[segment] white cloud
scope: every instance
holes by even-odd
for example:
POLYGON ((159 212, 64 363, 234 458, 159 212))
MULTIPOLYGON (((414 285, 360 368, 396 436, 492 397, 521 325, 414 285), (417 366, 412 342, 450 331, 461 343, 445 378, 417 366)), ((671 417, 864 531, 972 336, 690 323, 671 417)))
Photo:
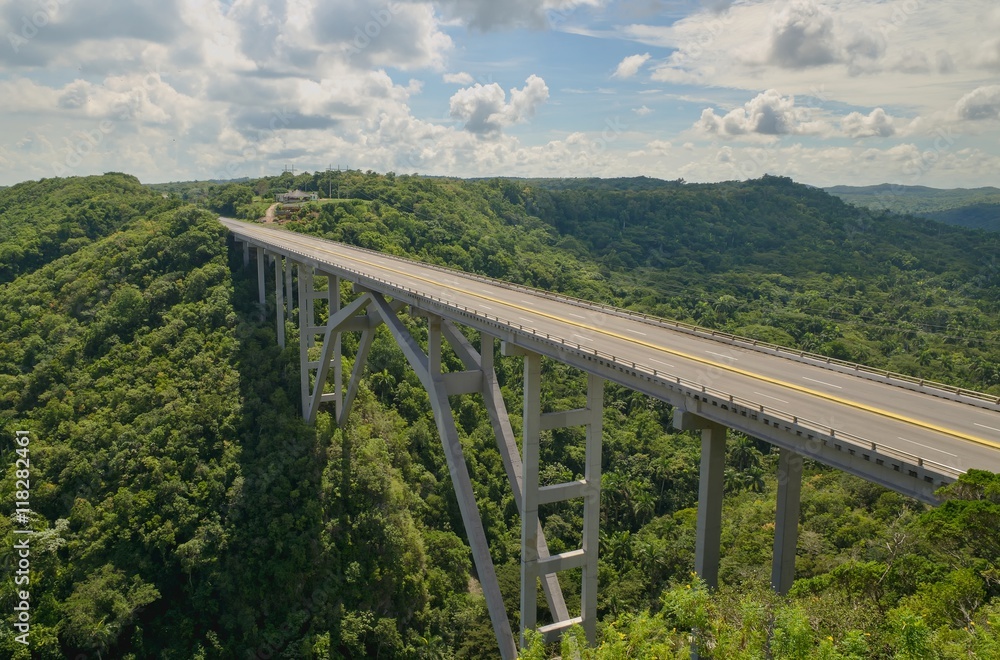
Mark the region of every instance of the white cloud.
MULTIPOLYGON (((879 107, 866 114, 856 111, 838 119, 816 107, 798 106, 793 96, 783 96, 776 90, 770 89, 759 94, 742 106, 733 109, 721 116, 712 108, 704 109, 699 120, 694 124, 695 131, 708 136, 727 138, 742 137, 761 139, 789 136, 845 137, 854 139, 872 137, 889 137, 897 134, 897 120, 879 107)), ((907 131, 919 128, 919 122, 911 122, 906 125, 907 131)))
POLYGON ((784 97, 777 90, 769 89, 749 101, 742 107, 734 109, 720 117, 712 108, 705 109, 694 128, 706 134, 727 137, 750 135, 776 136, 789 134, 802 135, 819 134, 828 130, 826 123, 812 119, 813 112, 811 108, 796 107, 794 97, 784 97))
POLYGON ((453 47, 452 39, 441 30, 431 5, 425 2, 408 3, 379 0, 339 0, 334 3, 312 0, 293 2, 286 0, 237 0, 237 2, 269 2, 282 7, 288 2, 289 11, 285 14, 279 43, 291 53, 297 53, 296 61, 310 62, 317 53, 316 61, 320 62, 334 53, 340 53, 358 67, 392 67, 407 70, 426 68, 442 69, 447 55, 453 47), (291 9, 297 5, 301 6, 299 10, 291 9))
POLYGON ((911 2, 906 0, 795 0, 788 2, 739 2, 720 13, 705 11, 692 13, 668 26, 632 24, 619 28, 616 35, 639 43, 672 49, 671 54, 652 65, 651 79, 666 83, 749 90, 773 87, 786 93, 819 97, 858 107, 908 107, 922 115, 950 110, 955 100, 946 94, 927 92, 936 85, 982 85, 982 67, 990 68, 1000 26, 1000 14, 992 0, 969 0, 958 10, 950 3, 911 2))
POLYGON ((475 81, 471 74, 464 72, 459 72, 457 73, 445 73, 442 80, 446 83, 465 85, 470 85, 475 81))
POLYGON ((895 121, 881 108, 876 108, 867 115, 857 112, 852 112, 841 120, 841 129, 846 136, 853 138, 876 137, 888 137, 896 134, 895 121))
POLYGON ((817 0, 791 0, 776 16, 772 25, 767 57, 769 63, 785 68, 798 69, 814 67, 837 63, 856 65, 858 60, 873 60, 881 56, 884 50, 883 40, 871 32, 863 25, 835 15, 817 0))
POLYGON ((648 53, 643 54, 638 54, 625 57, 618 65, 613 76, 619 78, 629 78, 635 76, 639 70, 652 56, 648 53))
POLYGON ((980 87, 960 98, 956 104, 955 108, 959 117, 963 119, 970 120, 1000 119, 1000 84, 980 87))
POLYGON ((607 0, 436 0, 447 16, 458 20, 474 30, 486 31, 517 28, 543 29, 549 25, 548 14, 553 14, 556 18, 563 17, 579 7, 599 7, 609 2, 607 0))
MULTIPOLYGON (((608 25, 621 4, 598 0, 396 0, 225 0, 139 0, 123 10, 110 0, 59 4, 59 14, 16 52, 0 43, 0 183, 54 175, 54 163, 76 174, 124 169, 148 181, 264 175, 293 164, 299 171, 325 167, 332 159, 359 168, 467 176, 641 175, 696 181, 756 177, 768 171, 812 183, 919 182, 926 185, 991 185, 999 168, 996 134, 1000 95, 985 72, 1000 68, 1000 14, 990 0, 969 0, 962 12, 945 3, 873 0, 713 3, 714 11, 695 11, 669 25, 635 25, 617 29, 616 36, 671 49, 667 55, 640 46, 618 66, 631 77, 650 69, 654 79, 700 85, 683 91, 663 84, 625 99, 615 87, 592 89, 607 75, 595 57, 596 69, 576 71, 578 78, 546 78, 557 85, 558 122, 539 122, 514 134, 507 128, 531 118, 550 97, 545 80, 532 75, 519 90, 476 81, 467 71, 489 70, 522 79, 545 49, 530 45, 512 57, 494 49, 475 61, 467 60, 477 31, 544 26, 547 20, 570 32, 594 14, 608 25), (654 131, 646 120, 608 140, 599 116, 643 117, 669 100, 678 110, 659 114, 654 131), (586 88, 586 96, 567 101, 570 87, 586 88), (875 149, 855 140, 882 136, 875 149)), ((10 0, 0 8, 0 36, 17 30, 23 12, 44 5, 36 0, 10 0)))
POLYGON ((983 68, 993 71, 1000 72, 1000 38, 996 38, 984 42, 980 48, 976 58, 976 63, 983 68))
POLYGON ((548 99, 549 90, 543 79, 535 75, 530 75, 522 89, 512 89, 510 102, 506 102, 506 94, 497 82, 486 85, 479 84, 459 90, 450 98, 450 117, 463 122, 465 130, 482 137, 496 137, 504 127, 523 121, 533 116, 537 108, 548 99))
POLYGON ((656 139, 647 143, 642 149, 635 151, 629 153, 629 158, 641 158, 647 156, 665 156, 670 154, 674 148, 672 142, 665 140, 656 139))
POLYGON ((788 4, 778 16, 771 30, 771 37, 767 55, 769 62, 788 68, 797 68, 829 64, 837 61, 839 53, 834 36, 834 21, 830 12, 812 2, 799 0, 788 4))

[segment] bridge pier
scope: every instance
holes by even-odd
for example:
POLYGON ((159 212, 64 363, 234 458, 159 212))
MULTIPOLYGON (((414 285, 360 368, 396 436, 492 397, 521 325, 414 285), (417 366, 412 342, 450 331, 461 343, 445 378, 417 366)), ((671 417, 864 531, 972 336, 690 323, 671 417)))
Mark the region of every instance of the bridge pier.
POLYGON ((726 449, 727 427, 687 411, 675 409, 673 427, 683 431, 700 430, 702 437, 695 557, 695 572, 712 588, 717 587, 720 558, 722 511, 724 488, 724 476, 726 449))
POLYGON ((265 277, 264 248, 261 246, 257 246, 256 249, 257 261, 258 297, 258 301, 261 306, 265 305, 265 277))
POLYGON ((803 461, 803 456, 782 447, 779 452, 777 505, 771 583, 773 589, 784 596, 791 587, 794 580, 795 562, 798 532, 803 461))
POLYGON ((249 243, 245 241, 242 242, 243 256, 243 265, 246 269, 249 265, 249 243))
MULTIPOLYGON (((446 337, 467 370, 482 373, 481 391, 492 425, 497 446, 503 461, 518 512, 523 511, 523 479, 524 467, 495 372, 493 351, 495 347, 496 338, 486 333, 480 333, 481 350, 477 351, 461 332, 449 321, 444 321, 443 328, 446 337)), ((558 577, 554 572, 542 576, 542 587, 551 613, 556 621, 570 619, 558 577)), ((537 525, 537 554, 539 559, 543 560, 551 556, 540 521, 537 525)))
POLYGON ((284 258, 280 255, 274 255, 275 273, 276 328, 278 344, 283 350, 285 347, 285 304, 283 292, 284 287, 283 284, 284 258))
POLYGON ((287 303, 286 310, 286 318, 290 323, 293 319, 294 295, 293 284, 293 269, 296 264, 290 258, 285 257, 286 265, 284 272, 284 279, 287 303))
POLYGON ((353 315, 370 304, 370 297, 363 296, 346 308, 341 310, 339 277, 326 274, 327 286, 326 291, 317 289, 315 285, 315 276, 310 267, 297 263, 299 272, 298 285, 299 309, 299 330, 302 408, 304 417, 311 422, 315 421, 320 403, 334 401, 336 414, 342 411, 341 334, 346 323, 352 320, 353 315), (315 325, 315 300, 325 300, 329 303, 327 323, 322 326, 315 325), (322 336, 319 360, 310 360, 310 350, 314 348, 317 336, 322 336), (324 390, 331 365, 334 372, 334 391, 329 393, 324 390), (315 379, 311 378, 315 369, 315 379))
POLYGON ((582 568, 581 601, 581 616, 574 617, 553 610, 554 622, 537 628, 546 642, 556 641, 571 625, 582 624, 590 644, 596 643, 601 461, 603 406, 603 378, 588 374, 587 401, 585 408, 541 414, 540 402, 541 384, 540 369, 541 355, 506 344, 502 347, 505 355, 521 355, 524 360, 523 460, 522 471, 523 504, 521 511, 521 613, 520 644, 524 647, 526 631, 537 626, 537 579, 554 577, 556 573, 575 568, 582 568), (539 487, 539 432, 572 426, 586 426, 585 471, 583 480, 539 487), (545 542, 538 543, 541 529, 538 511, 539 505, 561 502, 576 498, 584 498, 584 521, 581 548, 550 556, 542 556, 539 551, 545 542))

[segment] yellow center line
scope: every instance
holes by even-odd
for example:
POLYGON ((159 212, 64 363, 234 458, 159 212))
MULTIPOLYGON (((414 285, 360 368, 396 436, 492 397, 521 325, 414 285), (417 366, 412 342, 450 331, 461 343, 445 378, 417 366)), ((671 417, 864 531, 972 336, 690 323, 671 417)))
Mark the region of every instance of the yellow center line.
MULTIPOLYGON (((373 262, 348 254, 349 259, 362 264, 490 301, 576 327, 593 331, 622 340, 751 378, 892 419, 996 449, 1000 449, 1000 444, 981 438, 865 404, 822 392, 800 385, 784 381, 697 356, 580 322, 500 299, 480 292, 473 291, 373 262)), ((343 258, 345 256, 332 250, 314 245, 304 240, 297 241, 289 235, 287 239, 291 243, 343 258)), ((289 231, 270 229, 279 232, 300 236, 289 231)))

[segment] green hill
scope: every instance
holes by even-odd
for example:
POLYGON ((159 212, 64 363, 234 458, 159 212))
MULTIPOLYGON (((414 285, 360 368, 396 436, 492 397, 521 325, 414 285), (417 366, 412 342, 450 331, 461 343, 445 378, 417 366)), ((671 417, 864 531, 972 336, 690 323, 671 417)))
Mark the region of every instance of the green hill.
MULTIPOLYGON (((31 651, 19 643, 8 624, 0 628, 0 656, 14 658, 115 657, 494 658, 495 646, 426 395, 387 332, 378 333, 349 426, 336 430, 326 411, 312 428, 299 419, 298 351, 293 325, 287 350, 277 348, 273 322, 260 323, 255 274, 228 245, 214 214, 179 200, 186 184, 176 184, 168 200, 121 174, 26 183, 0 191, 0 225, 54 227, 56 239, 36 244, 28 231, 5 234, 7 279, 0 281, 0 437, 31 430, 31 651), (60 234, 84 239, 65 247, 60 234)), ((468 181, 340 172, 252 181, 250 190, 341 186, 346 199, 308 207, 291 228, 386 251, 905 370, 937 379, 998 391, 998 236, 862 210, 784 178, 711 185, 641 182, 468 181)), ((669 407, 609 384, 605 398, 600 601, 602 647, 592 657, 685 657, 694 626, 719 657, 997 657, 1000 488, 994 476, 975 472, 949 491, 947 504, 936 510, 812 463, 806 468, 796 588, 784 599, 768 592, 777 458, 764 443, 735 434, 728 447, 721 591, 710 595, 692 578, 699 440, 669 430, 669 407)), ((466 396, 455 411, 502 588, 511 613, 517 612, 519 520, 482 402, 466 396)), ((548 435, 541 449, 545 482, 570 480, 584 471, 575 431, 548 435)), ((544 526, 554 553, 578 546, 581 508, 567 502, 545 509, 544 526)), ((545 362, 543 406, 581 406, 581 374, 545 362)), ((497 356, 498 375, 510 410, 520 408, 520 362, 497 356)), ((10 504, 19 485, 13 442, 4 441, 1 495, 10 504)), ((195 183, 210 205, 246 199, 247 190, 195 183)), ((0 516, 0 562, 13 567, 14 518, 0 516)), ((13 579, 3 579, 0 600, 9 611, 17 601, 13 579)), ((575 580, 565 580, 570 607, 580 599, 575 580)), ((348 372, 357 343, 343 342, 348 372)), ((559 649, 535 649, 525 657, 548 657, 559 649)), ((419 339, 420 319, 405 320, 419 339)))
POLYGON ((157 208, 164 206, 164 201, 144 188, 136 178, 129 175, 113 173, 102 176, 71 179, 48 179, 26 182, 0 190, 0 282, 10 281, 18 274, 38 267, 59 256, 69 254, 98 237, 106 235, 137 216, 155 214, 157 208))
POLYGON ((937 189, 920 186, 908 186, 892 184, 882 184, 868 187, 836 186, 825 190, 854 205, 879 210, 885 210, 929 218, 943 223, 1000 232, 1000 188, 988 187, 969 189, 937 189))

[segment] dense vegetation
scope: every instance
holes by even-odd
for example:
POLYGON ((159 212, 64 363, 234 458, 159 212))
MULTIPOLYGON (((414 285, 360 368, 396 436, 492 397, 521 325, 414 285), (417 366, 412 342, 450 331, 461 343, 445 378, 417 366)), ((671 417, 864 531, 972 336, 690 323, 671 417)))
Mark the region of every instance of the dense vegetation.
POLYGON ((864 207, 915 215, 950 224, 993 231, 1000 231, 1000 189, 993 187, 966 189, 937 189, 920 186, 907 186, 890 184, 860 187, 836 186, 825 190, 849 203, 864 207))
POLYGON ((163 201, 149 194, 134 177, 116 174, 67 180, 51 179, 25 183, 0 191, 0 283, 10 281, 20 273, 33 270, 53 259, 73 252, 82 246, 121 227, 128 221, 141 215, 152 215, 163 201))
MULTIPOLYGON (((314 657, 495 657, 494 643, 425 392, 386 332, 379 332, 352 419, 341 431, 324 411, 314 428, 298 419, 298 345, 277 349, 272 324, 258 321, 255 273, 229 252, 215 216, 180 199, 250 213, 274 189, 339 190, 345 199, 306 206, 294 229, 561 291, 999 392, 997 237, 864 211, 781 178, 710 186, 626 181, 605 183, 534 181, 462 181, 336 172, 189 189, 177 183, 166 199, 122 175, 28 183, 0 191, 0 209, 37 187, 34 213, 0 215, 15 248, 27 240, 26 222, 56 227, 117 185, 132 210, 70 250, 15 264, 0 291, 0 435, 32 429, 32 657, 314 657)), ((774 515, 775 457, 762 442, 736 435, 729 444, 721 590, 710 594, 692 576, 699 445, 690 435, 669 433, 669 407, 611 385, 606 391, 599 647, 593 657, 686 657, 696 627, 699 644, 719 657, 848 658, 996 657, 1000 615, 1000 483, 994 475, 974 473, 947 491, 948 503, 934 510, 868 483, 809 464, 804 485, 796 585, 790 597, 778 598, 767 590, 774 515)), ((463 397, 455 410, 497 570, 513 617, 518 589, 519 522, 483 406, 476 397, 463 397)), ((543 481, 564 481, 582 473, 579 433, 559 430, 543 438, 543 481)), ((543 406, 563 408, 582 404, 582 375, 561 365, 545 362, 543 406)), ((545 510, 545 531, 555 552, 578 545, 581 509, 568 502, 545 510)), ((498 373, 511 411, 519 409, 519 361, 498 357, 498 373)), ((0 518, 0 562, 12 566, 12 520, 0 518)), ((13 453, 5 440, 2 501, 13 502, 13 453)), ((6 624, 0 631, 0 655, 29 658, 6 624)), ((0 606, 11 612, 13 584, 2 580, 0 606)), ((571 608, 579 599, 574 575, 564 580, 571 608)), ((525 655, 544 658, 555 651, 535 644, 525 655)), ((346 340, 345 361, 349 367, 357 344, 346 340)), ((418 339, 423 331, 419 319, 405 319, 418 339)))

